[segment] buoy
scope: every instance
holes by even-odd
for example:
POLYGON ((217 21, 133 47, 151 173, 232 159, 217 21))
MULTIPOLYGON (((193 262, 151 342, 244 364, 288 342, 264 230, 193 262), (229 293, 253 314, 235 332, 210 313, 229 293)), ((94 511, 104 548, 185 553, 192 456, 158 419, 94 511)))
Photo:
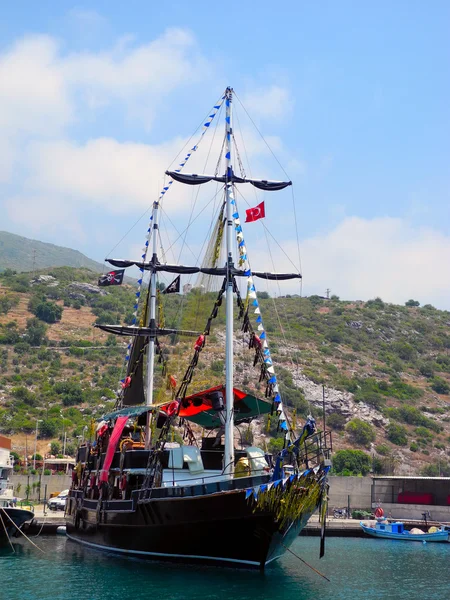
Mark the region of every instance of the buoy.
POLYGON ((66 535, 66 526, 58 526, 56 532, 59 535, 66 535))

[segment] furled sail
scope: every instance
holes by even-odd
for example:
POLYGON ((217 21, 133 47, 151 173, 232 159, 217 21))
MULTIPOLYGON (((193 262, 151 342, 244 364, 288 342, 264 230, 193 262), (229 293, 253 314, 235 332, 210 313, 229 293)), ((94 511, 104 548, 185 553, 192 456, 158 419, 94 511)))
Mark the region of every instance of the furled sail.
MULTIPOLYGON (((105 259, 105 261, 116 267, 124 268, 132 266, 136 266, 145 270, 149 270, 162 271, 170 273, 185 274, 204 273, 210 275, 215 275, 224 277, 228 271, 226 267, 202 267, 178 265, 154 263, 155 262, 146 262, 122 259, 105 259)), ((252 275, 263 279, 279 281, 293 279, 302 279, 301 273, 276 273, 252 271, 252 275)), ((248 277, 248 272, 235 268, 230 268, 232 276, 248 277)))
POLYGON ((106 332, 124 336, 143 337, 154 337, 158 335, 170 335, 174 334, 179 335, 184 335, 190 337, 198 337, 201 333, 197 331, 189 331, 176 329, 143 327, 130 326, 103 324, 97 324, 93 326, 106 332))
POLYGON ((215 181, 223 183, 249 183, 259 189, 266 191, 279 191, 293 184, 291 181, 286 182, 280 181, 249 179, 236 176, 232 170, 228 175, 218 176, 201 174, 203 175, 194 174, 180 173, 176 171, 166 171, 166 174, 170 176, 173 180, 190 185, 200 185, 211 181, 215 181))
POLYGON ((126 385, 123 390, 122 401, 122 405, 126 406, 142 404, 145 402, 143 374, 144 376, 143 363, 145 352, 145 348, 148 338, 143 336, 138 336, 134 341, 128 365, 126 377, 125 379, 126 385))

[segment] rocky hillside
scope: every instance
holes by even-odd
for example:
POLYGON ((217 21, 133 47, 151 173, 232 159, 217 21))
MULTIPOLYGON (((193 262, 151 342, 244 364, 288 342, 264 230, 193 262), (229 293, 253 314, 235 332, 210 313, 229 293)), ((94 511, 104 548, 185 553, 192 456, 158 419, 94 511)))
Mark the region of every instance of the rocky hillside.
MULTIPOLYGON (((359 449, 370 455, 371 466, 376 472, 450 474, 450 313, 409 301, 405 307, 386 304, 380 299, 357 303, 331 299, 290 297, 273 299, 260 294, 260 305, 283 398, 291 419, 299 427, 309 412, 322 424, 322 401, 324 389, 327 425, 334 430, 334 450, 359 449)), ((34 431, 39 418, 39 450, 47 453, 51 442, 60 444, 65 432, 70 451, 95 418, 114 405, 114 391, 123 373, 126 341, 107 335, 91 326, 95 323, 131 322, 136 290, 130 285, 100 289, 95 285, 97 277, 91 270, 56 268, 46 270, 34 282, 29 274, 4 273, 0 279, 0 432, 13 435, 18 453, 22 455, 34 440, 34 431)), ((201 294, 194 290, 186 295, 163 296, 165 325, 202 331, 216 294, 201 294)), ((196 391, 223 381, 223 314, 219 314, 198 366, 191 390, 196 391)), ((259 394, 264 393, 253 365, 253 354, 237 324, 235 352, 238 384, 259 394)), ((170 373, 180 380, 192 352, 192 338, 186 342, 167 339, 165 347, 169 357, 170 373)), ((275 423, 262 419, 243 432, 274 450, 283 445, 275 423)), ((159 401, 169 396, 164 382, 159 376, 157 393, 159 401)))

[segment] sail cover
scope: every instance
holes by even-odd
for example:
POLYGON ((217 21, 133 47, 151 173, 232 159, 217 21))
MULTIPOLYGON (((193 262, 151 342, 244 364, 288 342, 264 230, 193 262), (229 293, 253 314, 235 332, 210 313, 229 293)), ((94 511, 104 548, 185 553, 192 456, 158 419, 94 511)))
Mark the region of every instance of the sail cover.
POLYGON ((132 349, 128 364, 126 379, 129 378, 130 382, 128 386, 123 390, 122 404, 126 406, 142 404, 145 402, 144 387, 143 377, 144 377, 143 367, 145 348, 147 342, 147 338, 143 336, 139 336, 134 340, 132 349))
MULTIPOLYGON (((210 275, 222 276, 223 278, 227 273, 227 267, 202 267, 154 263, 123 259, 106 259, 104 260, 114 266, 124 268, 132 266, 136 266, 145 270, 149 270, 162 271, 171 273, 184 274, 204 273, 210 275)), ((250 275, 269 280, 277 280, 279 281, 291 279, 302 279, 301 273, 276 273, 252 271, 250 275)), ((233 276, 248 277, 249 273, 243 270, 232 268, 231 272, 233 276)))
MULTIPOLYGON (((186 419, 208 429, 216 428, 221 426, 221 422, 217 411, 213 410, 212 406, 212 402, 209 396, 212 392, 221 391, 225 398, 226 392, 225 386, 220 385, 192 395, 185 398, 179 412, 178 416, 186 419)), ((272 401, 259 399, 252 395, 233 387, 234 399, 234 420, 236 424, 243 422, 264 414, 270 413, 272 408, 272 401)), ((169 402, 160 409, 166 413, 170 403, 169 402)))
POLYGON ((211 181, 215 181, 224 183, 228 182, 237 183, 249 183, 261 190, 268 191, 279 191, 293 184, 291 181, 283 182, 284 181, 261 180, 238 177, 232 171, 230 176, 222 176, 190 174, 185 173, 181 174, 176 171, 166 171, 166 174, 170 176, 173 180, 190 185, 200 185, 211 181))

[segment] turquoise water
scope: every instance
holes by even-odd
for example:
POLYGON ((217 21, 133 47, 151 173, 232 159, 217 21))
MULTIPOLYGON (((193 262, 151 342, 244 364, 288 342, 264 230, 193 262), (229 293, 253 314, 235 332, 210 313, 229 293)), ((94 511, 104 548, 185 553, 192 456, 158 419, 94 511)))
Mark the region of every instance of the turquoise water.
POLYGON ((450 544, 425 544, 365 539, 328 538, 325 559, 319 560, 319 538, 306 537, 297 539, 292 548, 299 555, 329 577, 331 583, 325 581, 289 554, 264 573, 212 567, 184 566, 125 559, 84 548, 59 536, 33 538, 46 553, 41 554, 26 541, 15 544, 16 554, 12 554, 10 548, 0 549, 0 600, 179 600, 184 599, 219 600, 341 600, 377 599, 404 600, 450 600, 450 544))

